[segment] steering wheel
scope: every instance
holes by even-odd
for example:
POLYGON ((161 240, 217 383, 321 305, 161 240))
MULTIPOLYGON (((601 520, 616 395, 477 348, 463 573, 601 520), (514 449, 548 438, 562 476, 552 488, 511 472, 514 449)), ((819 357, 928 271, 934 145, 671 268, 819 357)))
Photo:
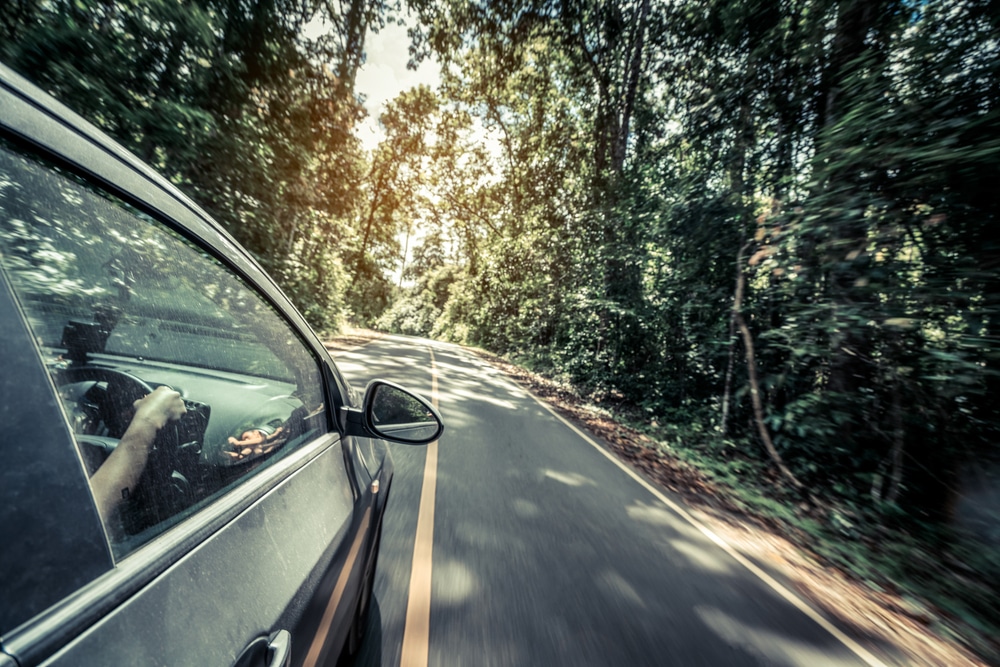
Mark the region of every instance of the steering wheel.
MULTIPOLYGON (((136 491, 121 508, 120 517, 122 529, 128 534, 134 534, 174 514, 189 503, 192 491, 190 482, 182 470, 190 471, 193 461, 184 459, 193 457, 196 465, 197 451, 186 450, 181 444, 180 420, 169 422, 157 432, 136 491)), ((153 386, 132 374, 115 369, 96 366, 77 366, 59 370, 54 381, 60 386, 83 382, 105 383, 103 388, 95 384, 77 399, 79 408, 95 426, 103 425, 107 437, 103 440, 120 440, 129 426, 134 415, 134 402, 153 392, 153 386)), ((80 434, 82 443, 87 441, 87 434, 80 434)))
MULTIPOLYGON (((81 410, 89 416, 104 423, 110 437, 120 439, 127 429, 134 414, 134 402, 153 392, 154 388, 143 380, 129 373, 115 369, 96 366, 78 366, 60 370, 56 379, 58 385, 91 381, 99 383, 106 383, 106 388, 102 391, 91 388, 79 400, 81 410)), ((176 421, 171 421, 159 430, 153 445, 154 450, 176 451, 180 445, 176 421)))
MULTIPOLYGON (((180 419, 168 422, 157 433, 135 491, 121 507, 118 515, 121 529, 128 535, 134 535, 180 512, 194 501, 202 469, 199 460, 201 445, 208 419, 208 405, 185 400, 188 410, 180 419)), ((127 430, 135 414, 134 402, 153 392, 153 386, 131 373, 101 366, 73 366, 55 371, 55 383, 60 386, 88 382, 95 383, 76 398, 78 408, 98 433, 78 433, 81 444, 88 444, 88 436, 106 444, 105 457, 110 453, 127 430)), ((94 462, 98 468, 103 460, 94 462)))

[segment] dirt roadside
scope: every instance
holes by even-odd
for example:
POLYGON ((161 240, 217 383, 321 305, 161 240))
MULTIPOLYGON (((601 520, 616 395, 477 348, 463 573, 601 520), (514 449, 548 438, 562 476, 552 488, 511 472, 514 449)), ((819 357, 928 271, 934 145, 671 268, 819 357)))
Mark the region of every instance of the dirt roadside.
POLYGON ((338 334, 330 336, 323 336, 322 341, 325 347, 334 355, 338 352, 348 351, 355 348, 360 347, 380 338, 385 334, 371 330, 351 327, 347 327, 345 330, 338 334))

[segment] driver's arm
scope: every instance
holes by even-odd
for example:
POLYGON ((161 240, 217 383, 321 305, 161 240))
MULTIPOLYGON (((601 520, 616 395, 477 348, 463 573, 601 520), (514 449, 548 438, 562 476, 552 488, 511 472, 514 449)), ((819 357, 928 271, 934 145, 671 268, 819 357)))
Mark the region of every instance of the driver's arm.
POLYGON ((179 393, 162 385, 143 398, 134 402, 135 414, 116 448, 90 479, 92 489, 100 516, 107 522, 119 504, 133 492, 145 467, 149 452, 158 431, 170 421, 178 419, 187 412, 179 393))

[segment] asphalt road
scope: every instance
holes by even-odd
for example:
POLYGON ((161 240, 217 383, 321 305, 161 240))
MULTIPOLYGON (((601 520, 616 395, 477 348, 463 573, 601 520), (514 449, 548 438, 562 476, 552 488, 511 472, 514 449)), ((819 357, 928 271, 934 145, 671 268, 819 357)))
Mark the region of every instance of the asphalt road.
POLYGON ((438 445, 432 534, 422 529, 433 556, 413 562, 428 448, 391 445, 396 468, 383 535, 375 591, 377 602, 361 664, 418 666, 755 665, 836 666, 881 664, 861 649, 861 655, 792 603, 670 506, 670 498, 653 492, 619 467, 603 452, 488 364, 455 346, 404 337, 386 337, 354 350, 335 354, 340 368, 359 390, 373 377, 397 381, 437 401, 447 429, 438 445), (429 576, 430 610, 410 609, 413 636, 426 623, 427 645, 404 643, 411 589, 429 576))

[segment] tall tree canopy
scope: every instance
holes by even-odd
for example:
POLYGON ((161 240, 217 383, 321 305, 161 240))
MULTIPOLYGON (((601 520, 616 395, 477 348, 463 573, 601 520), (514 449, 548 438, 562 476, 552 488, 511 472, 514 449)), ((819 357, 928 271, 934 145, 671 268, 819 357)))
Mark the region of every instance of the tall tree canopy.
POLYGON ((12 0, 0 12, 0 57, 124 143, 204 204, 274 274, 316 326, 332 328, 348 314, 342 296, 349 275, 334 239, 349 237, 365 174, 365 160, 353 129, 364 112, 353 92, 353 82, 362 61, 365 31, 382 27, 397 8, 395 3, 356 1, 336 4, 319 0, 155 0, 148 2, 103 2, 12 0), (326 26, 326 32, 308 29, 314 25, 326 26))

